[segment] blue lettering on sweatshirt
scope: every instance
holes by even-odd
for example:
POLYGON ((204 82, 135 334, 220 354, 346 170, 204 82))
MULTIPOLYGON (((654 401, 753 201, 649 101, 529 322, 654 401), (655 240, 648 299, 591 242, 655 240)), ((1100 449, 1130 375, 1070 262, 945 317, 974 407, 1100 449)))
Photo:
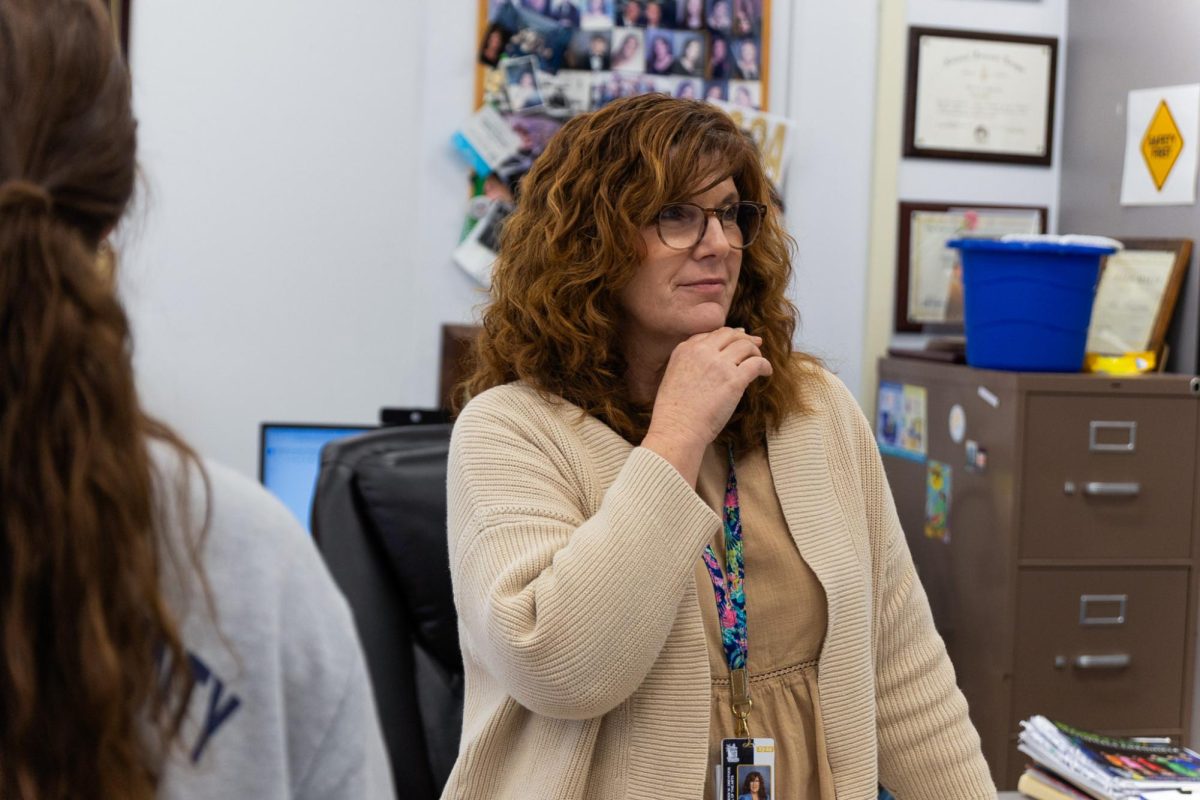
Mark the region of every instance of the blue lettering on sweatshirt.
POLYGON ((241 699, 231 691, 226 697, 226 687, 223 681, 197 656, 189 651, 189 659, 195 682, 193 698, 200 696, 204 687, 208 687, 208 700, 200 733, 191 754, 192 763, 198 763, 210 740, 241 706, 241 699))

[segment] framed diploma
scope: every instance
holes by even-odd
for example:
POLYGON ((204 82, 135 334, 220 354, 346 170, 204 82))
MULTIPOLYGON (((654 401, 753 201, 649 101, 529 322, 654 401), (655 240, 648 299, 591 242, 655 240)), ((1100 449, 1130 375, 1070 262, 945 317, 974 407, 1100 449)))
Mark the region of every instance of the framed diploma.
POLYGON ((1122 239, 1126 249, 1107 257, 1100 278, 1086 345, 1087 352, 1105 355, 1122 355, 1127 353, 1160 352, 1189 263, 1192 246, 1192 240, 1122 239))
POLYGON ((1055 38, 993 34, 981 32, 913 27, 909 34, 904 156, 998 162, 1047 166, 1051 163, 1058 42, 1055 38))
POLYGON ((963 328, 963 298, 959 251, 947 248, 946 241, 964 236, 997 237, 1011 233, 1045 233, 1047 213, 1046 207, 1020 207, 983 204, 962 204, 901 202, 899 206, 895 330, 901 332, 961 333, 963 328))

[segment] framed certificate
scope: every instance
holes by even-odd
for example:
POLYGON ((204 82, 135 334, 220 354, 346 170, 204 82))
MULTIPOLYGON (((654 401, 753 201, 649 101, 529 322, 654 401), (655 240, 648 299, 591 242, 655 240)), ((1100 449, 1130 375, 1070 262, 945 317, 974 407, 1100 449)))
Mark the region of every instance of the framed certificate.
POLYGON ((910 29, 904 144, 904 156, 998 162, 1050 166, 1051 160, 1058 39, 915 27, 910 29))
POLYGON ((1161 351, 1179 293, 1186 274, 1193 242, 1185 239, 1123 239, 1124 250, 1107 257, 1100 278, 1086 345, 1087 352, 1105 355, 1119 355, 1149 351, 1157 354, 1161 351))
POLYGON ((1011 233, 1045 233, 1047 213, 1046 207, 1022 207, 961 203, 957 204, 901 202, 899 208, 895 325, 897 332, 914 332, 961 333, 963 329, 963 300, 961 270, 958 251, 945 246, 947 241, 964 236, 997 237, 1011 233))

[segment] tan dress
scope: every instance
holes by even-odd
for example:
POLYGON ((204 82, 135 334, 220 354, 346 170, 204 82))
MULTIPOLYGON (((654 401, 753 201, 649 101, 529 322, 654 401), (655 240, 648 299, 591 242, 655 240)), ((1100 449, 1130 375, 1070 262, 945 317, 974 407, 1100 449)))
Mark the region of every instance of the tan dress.
MULTIPOLYGON (((817 685, 817 665, 828 622, 826 600, 821 584, 800 553, 784 519, 763 446, 735 461, 743 534, 749 670, 753 708, 749 718, 750 736, 774 738, 776 746, 775 775, 770 787, 770 800, 834 800, 835 794, 824 741, 817 685)), ((734 719, 730 710, 730 682, 710 576, 702 561, 698 559, 695 574, 713 679, 709 736, 709 761, 704 800, 714 798, 712 766, 719 763, 721 739, 733 736, 734 719)), ((727 449, 715 443, 705 454, 696 491, 722 517, 728 466, 727 449)), ((724 565, 724 530, 710 542, 719 561, 724 565)))

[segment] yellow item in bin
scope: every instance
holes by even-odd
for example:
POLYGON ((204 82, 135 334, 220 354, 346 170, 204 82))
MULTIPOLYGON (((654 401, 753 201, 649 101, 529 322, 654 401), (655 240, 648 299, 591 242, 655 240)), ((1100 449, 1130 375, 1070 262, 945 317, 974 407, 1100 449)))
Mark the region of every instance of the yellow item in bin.
POLYGON ((1156 371, 1157 363, 1156 353, 1152 351, 1126 353, 1121 355, 1108 355, 1093 353, 1085 353, 1084 371, 1092 373, 1099 373, 1113 375, 1133 375, 1156 371))

